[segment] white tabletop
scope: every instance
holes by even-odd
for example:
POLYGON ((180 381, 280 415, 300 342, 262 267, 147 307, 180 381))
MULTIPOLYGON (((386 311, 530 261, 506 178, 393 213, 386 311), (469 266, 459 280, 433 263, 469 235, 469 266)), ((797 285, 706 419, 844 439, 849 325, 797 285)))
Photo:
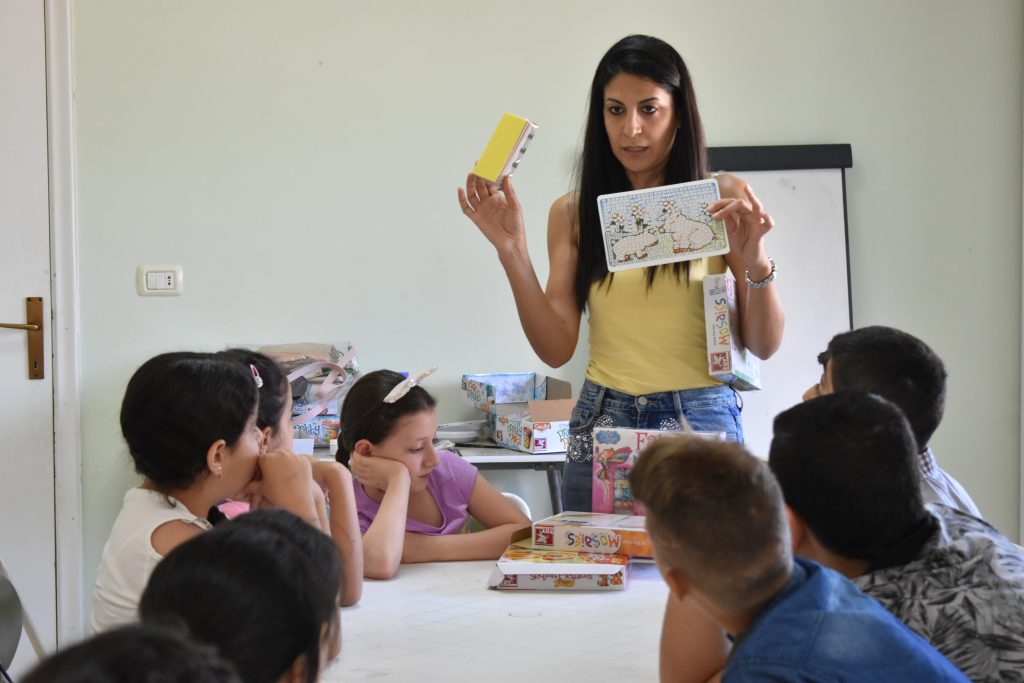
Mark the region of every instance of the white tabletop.
POLYGON ((623 592, 501 592, 485 588, 494 561, 404 565, 392 581, 366 581, 360 604, 342 610, 342 655, 323 673, 322 682, 352 683, 358 681, 437 681, 455 683, 475 681, 529 683, 536 681, 582 682, 609 681, 657 681, 658 642, 667 589, 653 564, 633 564, 629 587, 623 592))
POLYGON ((515 450, 503 448, 464 446, 456 446, 455 450, 466 461, 474 464, 483 463, 502 463, 506 464, 539 463, 563 463, 566 458, 566 452, 533 454, 515 450))

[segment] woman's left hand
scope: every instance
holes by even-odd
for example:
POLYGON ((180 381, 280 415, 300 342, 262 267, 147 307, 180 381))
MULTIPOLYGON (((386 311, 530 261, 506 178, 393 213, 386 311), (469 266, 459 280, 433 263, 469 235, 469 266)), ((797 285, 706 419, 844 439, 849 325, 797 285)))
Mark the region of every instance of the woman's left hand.
POLYGON ((738 255, 747 269, 754 273, 764 270, 766 276, 770 268, 762 239, 774 226, 774 222, 748 184, 744 183, 742 189, 737 192, 738 196, 725 197, 709 207, 712 219, 725 221, 731 251, 738 255))

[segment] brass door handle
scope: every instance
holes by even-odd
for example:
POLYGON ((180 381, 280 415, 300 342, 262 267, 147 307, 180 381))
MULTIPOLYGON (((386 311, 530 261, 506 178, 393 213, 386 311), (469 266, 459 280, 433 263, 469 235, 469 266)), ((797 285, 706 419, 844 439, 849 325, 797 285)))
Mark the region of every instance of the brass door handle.
POLYGON ((0 323, 0 328, 26 331, 28 335, 28 371, 29 379, 43 379, 45 376, 43 326, 43 297, 26 297, 26 323, 22 324, 16 323, 0 323))

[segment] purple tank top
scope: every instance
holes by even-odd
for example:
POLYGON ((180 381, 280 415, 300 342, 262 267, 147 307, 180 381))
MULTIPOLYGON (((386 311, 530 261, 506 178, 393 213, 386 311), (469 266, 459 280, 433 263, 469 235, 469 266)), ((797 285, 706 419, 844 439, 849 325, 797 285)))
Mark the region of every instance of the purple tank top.
MULTIPOLYGON (((426 535, 446 535, 462 532, 469 517, 468 508, 469 499, 476 480, 477 468, 450 451, 437 451, 441 462, 431 473, 428 479, 427 489, 437 504, 442 514, 442 522, 440 526, 434 527, 413 519, 407 519, 406 531, 426 535)), ((365 534, 379 509, 379 504, 368 496, 359 482, 353 479, 355 498, 361 532, 365 534)))

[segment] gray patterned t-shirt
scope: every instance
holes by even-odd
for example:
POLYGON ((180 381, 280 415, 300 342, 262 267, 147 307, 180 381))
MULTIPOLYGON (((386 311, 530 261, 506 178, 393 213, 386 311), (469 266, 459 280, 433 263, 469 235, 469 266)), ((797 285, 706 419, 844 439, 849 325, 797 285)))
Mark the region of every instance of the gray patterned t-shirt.
POLYGON ((985 522, 943 505, 928 505, 929 509, 939 522, 939 527, 910 563, 873 572, 856 579, 857 585, 929 642, 975 682, 1024 682, 1024 552, 985 522))

